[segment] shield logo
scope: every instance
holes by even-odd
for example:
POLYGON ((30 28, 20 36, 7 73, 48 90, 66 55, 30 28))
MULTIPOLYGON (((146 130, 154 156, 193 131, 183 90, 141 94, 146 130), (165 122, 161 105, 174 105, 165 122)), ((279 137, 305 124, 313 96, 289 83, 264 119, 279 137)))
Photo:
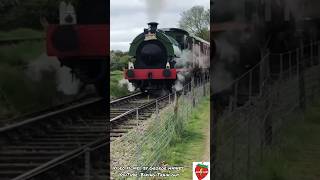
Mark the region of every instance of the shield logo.
POLYGON ((195 167, 194 172, 195 170, 196 177, 197 175, 198 180, 202 180, 207 176, 209 171, 208 167, 209 166, 202 163, 198 163, 195 167))

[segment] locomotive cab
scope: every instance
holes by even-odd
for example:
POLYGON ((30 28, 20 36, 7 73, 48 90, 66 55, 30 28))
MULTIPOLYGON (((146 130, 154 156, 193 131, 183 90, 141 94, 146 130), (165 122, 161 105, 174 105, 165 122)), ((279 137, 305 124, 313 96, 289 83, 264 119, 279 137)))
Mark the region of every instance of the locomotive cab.
POLYGON ((174 38, 178 43, 181 49, 183 50, 188 48, 188 44, 189 34, 187 31, 177 28, 169 28, 165 29, 162 29, 166 34, 174 38))

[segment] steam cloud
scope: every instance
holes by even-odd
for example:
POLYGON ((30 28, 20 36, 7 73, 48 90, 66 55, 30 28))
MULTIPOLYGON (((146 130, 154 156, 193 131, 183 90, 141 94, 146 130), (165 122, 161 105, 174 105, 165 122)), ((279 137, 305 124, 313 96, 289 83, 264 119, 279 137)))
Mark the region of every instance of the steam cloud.
POLYGON ((30 64, 29 65, 27 72, 26 72, 28 77, 35 81, 40 81, 42 78, 42 73, 45 72, 51 72, 55 73, 56 79, 55 79, 57 86, 57 91, 64 93, 66 95, 73 95, 78 93, 80 86, 80 80, 73 78, 69 68, 65 67, 66 66, 61 67, 59 62, 56 58, 52 57, 48 57, 46 54, 42 54, 34 61, 30 64))
MULTIPOLYGON (((180 58, 176 58, 175 61, 176 61, 175 68, 181 69, 179 68, 191 69, 192 67, 193 54, 192 53, 190 50, 185 50, 183 51, 182 52, 180 58)), ((190 72, 186 71, 182 71, 184 72, 179 72, 177 75, 177 79, 175 82, 174 89, 177 91, 181 91, 183 88, 186 81, 186 80, 191 78, 190 76, 190 72)))
POLYGON ((131 83, 126 79, 123 79, 119 81, 119 86, 121 87, 125 87, 129 90, 127 91, 134 92, 136 88, 135 88, 133 84, 131 83))
POLYGON ((239 50, 233 46, 231 42, 228 40, 232 34, 225 33, 215 40, 216 44, 217 52, 214 61, 216 61, 215 65, 213 67, 213 82, 212 84, 214 93, 217 93, 221 91, 225 88, 233 81, 233 77, 230 71, 228 71, 226 67, 230 64, 235 64, 240 61, 239 57, 240 58, 239 50))
POLYGON ((146 3, 147 8, 147 12, 148 20, 151 21, 157 21, 160 14, 164 8, 166 3, 166 0, 144 0, 146 3))

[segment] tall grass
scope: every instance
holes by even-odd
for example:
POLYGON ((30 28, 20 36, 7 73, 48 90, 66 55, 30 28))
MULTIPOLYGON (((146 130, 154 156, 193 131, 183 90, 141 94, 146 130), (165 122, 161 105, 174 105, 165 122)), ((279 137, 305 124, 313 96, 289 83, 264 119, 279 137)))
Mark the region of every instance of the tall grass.
POLYGON ((164 154, 162 158, 165 163, 171 166, 181 166, 185 168, 181 171, 177 173, 181 174, 177 177, 171 179, 192 179, 192 162, 205 161, 209 161, 209 159, 203 159, 204 153, 207 153, 205 148, 209 148, 209 145, 206 145, 206 133, 210 133, 206 131, 210 123, 210 102, 207 96, 190 114, 190 118, 183 126, 181 133, 176 140, 171 142, 170 145, 164 154))
POLYGON ((306 112, 302 114, 297 112, 289 117, 287 127, 280 133, 281 141, 280 147, 271 149, 270 151, 264 159, 262 166, 258 172, 257 179, 266 180, 295 180, 306 179, 315 180, 320 178, 320 168, 319 164, 320 156, 317 152, 320 152, 320 145, 319 141, 320 137, 320 104, 319 102, 308 108, 306 112))
MULTIPOLYGON (((183 166, 187 164, 192 165, 193 160, 197 159, 198 156, 193 156, 205 149, 203 133, 198 130, 209 125, 204 125, 205 121, 203 121, 203 112, 205 112, 209 123, 209 100, 207 99, 198 107, 200 108, 193 109, 189 92, 188 95, 180 97, 178 103, 178 109, 176 109, 175 102, 161 110, 159 114, 155 114, 147 121, 141 124, 137 124, 138 126, 123 137, 116 140, 111 144, 111 151, 112 167, 127 167, 158 166, 163 160, 171 166, 183 166), (191 155, 185 156, 185 153, 191 151, 191 155)), ((112 170, 112 177, 118 177, 120 172, 117 170, 112 170)), ((138 172, 134 170, 129 170, 125 172, 138 172)), ((165 173, 178 173, 176 172, 162 172, 165 173)), ((200 99, 203 99, 200 97, 196 97, 200 99)), ((141 172, 146 172, 142 170, 141 172)))
MULTIPOLYGON (((0 65, 3 64, 7 64, 11 66, 24 66, 44 52, 45 48, 45 42, 43 41, 25 41, 20 43, 5 45, 1 45, 0 48, 0 65)), ((39 37, 43 37, 44 33, 39 31, 34 30, 25 28, 23 28, 14 30, 8 32, 0 31, 0 42, 1 40, 10 39, 26 38, 39 37)))
POLYGON ((27 28, 21 28, 10 31, 0 31, 0 41, 3 40, 17 39, 26 38, 33 38, 44 37, 44 32, 27 28))
POLYGON ((130 93, 127 88, 126 86, 120 86, 119 82, 123 79, 123 72, 121 71, 112 71, 110 74, 110 96, 111 98, 115 98, 119 97, 124 96, 130 93))
MULTIPOLYGON (((41 54, 45 53, 45 41, 26 41, 15 44, 4 45, 0 45, 0 101, 7 101, 0 104, 0 108, 6 110, 0 112, 0 119, 5 119, 23 114, 37 111, 63 102, 70 99, 72 96, 67 96, 62 93, 57 91, 56 72, 52 71, 46 71, 42 72, 40 81, 33 80, 31 76, 27 76, 28 65, 38 59, 41 54)), ((0 39, 25 38, 40 37, 45 34, 42 32, 29 29, 18 29, 8 32, 0 31, 0 39)))
POLYGON ((45 48, 44 42, 43 41, 39 42, 35 41, 31 42, 32 41, 26 41, 28 42, 24 42, 17 44, 10 45, 0 46, 0 65, 2 64, 6 64, 12 67, 24 67, 26 66, 42 53, 44 52, 45 48))

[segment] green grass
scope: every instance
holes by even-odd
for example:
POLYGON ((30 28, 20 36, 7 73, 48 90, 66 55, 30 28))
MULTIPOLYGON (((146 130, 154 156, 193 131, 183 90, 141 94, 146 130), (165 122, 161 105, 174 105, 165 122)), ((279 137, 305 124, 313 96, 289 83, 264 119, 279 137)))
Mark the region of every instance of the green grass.
POLYGON ((192 162, 196 162, 205 160, 206 161, 210 161, 203 159, 203 155, 206 151, 206 147, 209 148, 209 145, 206 145, 206 134, 209 130, 208 128, 210 124, 210 102, 208 97, 200 103, 192 113, 191 118, 185 126, 184 131, 179 141, 173 141, 170 145, 163 158, 166 164, 173 166, 185 166, 184 170, 181 171, 179 176, 173 179, 192 179, 192 162))
POLYGON ((40 31, 35 30, 26 28, 20 28, 7 32, 9 31, 0 31, 0 41, 3 40, 17 39, 30 38, 44 37, 44 33, 40 31))
MULTIPOLYGON (((0 66, 0 85, 1 91, 7 100, 9 104, 13 107, 15 112, 11 113, 24 113, 31 112, 48 107, 60 101, 57 97, 61 96, 61 93, 57 92, 55 78, 55 74, 50 72, 44 73, 42 75, 42 79, 39 81, 33 81, 27 77, 22 69, 12 67, 7 65, 2 65, 4 66, 0 66)), ((12 115, 14 116, 18 114, 12 115)))
POLYGON ((119 83, 123 78, 123 72, 121 71, 112 71, 110 74, 110 97, 115 98, 119 97, 124 96, 130 93, 125 86, 123 87, 120 86, 119 83))
MULTIPOLYGON (((45 45, 44 41, 25 41, 20 43, 5 45, 1 45, 0 48, 0 65, 3 64, 7 64, 11 66, 26 66, 29 62, 33 60, 37 57, 42 53, 43 53, 45 49, 45 45)), ((25 28, 21 28, 16 30, 8 31, 9 32, 0 31, 0 40, 15 39, 31 38, 36 37, 42 37, 44 36, 44 32, 34 30, 25 28)))
MULTIPOLYGON (((43 82, 34 82, 25 75, 25 71, 29 63, 33 62, 38 57, 45 51, 45 46, 44 41, 27 41, 19 43, 4 45, 0 45, 0 78, 1 98, 5 97, 7 103, 2 103, 0 108, 5 109, 8 103, 12 106, 6 113, 13 116, 19 113, 24 113, 29 111, 35 108, 39 108, 50 104, 48 98, 49 96, 53 95, 48 95, 55 87, 55 82, 49 81, 47 80, 43 82), (44 97, 47 93, 48 97, 44 97), (43 93, 44 90, 46 93, 43 93)), ((42 32, 29 29, 17 29, 8 32, 0 31, 0 40, 39 37, 43 36, 42 32)), ((4 114, 2 113, 0 116, 4 114)))
POLYGON ((294 114, 290 117, 288 127, 282 132, 281 137, 283 138, 281 146, 279 150, 272 150, 270 154, 266 157, 262 167, 259 172, 257 179, 266 180, 298 180, 302 179, 307 180, 316 180, 320 179, 320 109, 320 103, 316 103, 313 107, 308 108, 308 109, 305 113, 305 119, 301 118, 301 115, 294 114))
POLYGON ((13 67, 16 66, 21 67, 25 67, 28 63, 32 61, 45 51, 45 47, 44 42, 32 41, 34 42, 29 41, 28 42, 24 42, 17 44, 12 45, 0 46, 0 65, 3 64, 7 64, 13 67))
MULTIPOLYGON (((62 102, 68 98, 58 91, 57 92, 56 84, 55 73, 51 72, 43 72, 41 80, 35 81, 26 75, 28 65, 36 60, 41 54, 45 53, 45 41, 26 41, 14 44, 4 45, 0 45, 0 89, 1 87, 0 101, 7 101, 4 103, 0 103, 0 109, 6 109, 1 111, 0 112, 0 119, 5 119, 25 113, 33 112, 62 102), (7 107, 9 103, 9 107, 7 107)), ((44 33, 40 31, 36 31, 31 29, 18 29, 8 32, 0 31, 0 40, 9 39, 19 39, 37 37, 43 37, 44 33)))

